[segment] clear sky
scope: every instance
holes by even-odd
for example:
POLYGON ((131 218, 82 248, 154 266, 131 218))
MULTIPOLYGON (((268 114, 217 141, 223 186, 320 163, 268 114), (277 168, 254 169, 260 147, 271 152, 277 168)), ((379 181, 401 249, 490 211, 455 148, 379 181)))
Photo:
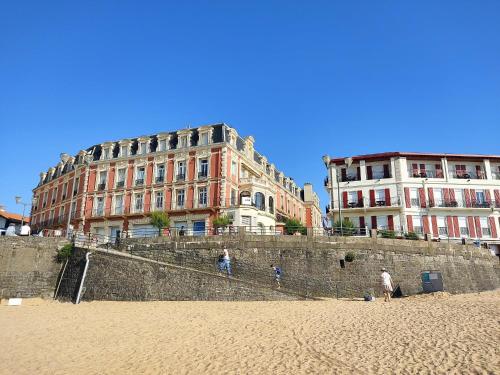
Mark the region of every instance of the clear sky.
POLYGON ((241 136, 254 135, 256 149, 300 184, 312 181, 324 205, 328 202, 322 183, 326 172, 321 160, 323 153, 338 156, 387 151, 428 151, 458 153, 500 153, 500 0, 464 1, 250 1, 3 1, 0 7, 0 158, 2 166, 0 178, 0 201, 9 211, 20 212, 22 207, 15 205, 14 196, 19 194, 28 202, 39 173, 58 163, 60 152, 75 153, 96 143, 223 121, 236 128, 241 136))

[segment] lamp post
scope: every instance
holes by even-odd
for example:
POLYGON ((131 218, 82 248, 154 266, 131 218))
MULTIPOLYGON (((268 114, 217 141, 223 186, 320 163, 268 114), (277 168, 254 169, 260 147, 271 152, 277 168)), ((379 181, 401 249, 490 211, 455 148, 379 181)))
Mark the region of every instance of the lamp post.
MULTIPOLYGON (((71 196, 70 205, 68 212, 68 215, 66 227, 66 236, 69 237, 70 231, 71 221, 71 217, 73 214, 73 202, 75 198, 75 194, 72 193, 75 189, 75 185, 77 176, 78 175, 77 166, 75 166, 74 171, 74 175, 73 179, 71 196)), ((85 152, 82 156, 81 161, 86 166, 90 164, 92 160, 92 156, 85 152)), ((67 153, 61 153, 60 157, 63 163, 67 163, 71 158, 67 153)))
POLYGON ((23 205, 23 210, 21 222, 21 228, 24 224, 24 219, 26 206, 30 205, 29 204, 29 203, 22 202, 22 197, 18 196, 15 196, 15 198, 16 204, 20 204, 23 205))

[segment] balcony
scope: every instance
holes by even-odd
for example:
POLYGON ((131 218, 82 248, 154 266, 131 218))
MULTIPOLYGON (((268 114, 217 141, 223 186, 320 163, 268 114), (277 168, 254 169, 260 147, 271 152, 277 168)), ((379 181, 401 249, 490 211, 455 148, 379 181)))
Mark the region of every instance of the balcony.
POLYGON ((135 186, 143 186, 144 184, 144 179, 136 179, 135 182, 135 186))
POLYGON ((186 177, 185 173, 181 173, 183 174, 177 174, 176 179, 178 181, 184 181, 186 177))
POLYGON ((429 207, 434 208, 434 207, 441 208, 449 208, 466 207, 466 205, 464 201, 458 200, 449 200, 439 199, 429 200, 429 207))
POLYGON ((363 208, 364 206, 364 205, 363 201, 351 201, 353 202, 348 202, 346 206, 348 206, 345 208, 363 208))
POLYGON ((116 188, 123 188, 125 185, 125 181, 118 181, 116 185, 116 188))
MULTIPOLYGON (((360 181, 360 177, 359 179, 357 175, 346 175, 341 178, 342 183, 343 182, 360 181)), ((380 178, 382 177, 378 177, 376 178, 380 178)))
POLYGON ((477 171, 479 172, 471 171, 452 171, 449 173, 449 177, 455 179, 486 179, 486 175, 484 171, 477 171))
POLYGON ((198 179, 207 179, 208 177, 208 172, 206 171, 202 172, 199 172, 198 175, 198 179))
POLYGON ((419 170, 409 169, 408 171, 408 175, 413 178, 444 178, 444 174, 442 170, 419 170))
POLYGON ((104 183, 100 183, 102 184, 98 184, 98 191, 104 191, 106 188, 106 184, 104 183))
POLYGON ((160 184, 158 183, 163 183, 164 181, 164 176, 158 176, 157 178, 156 176, 155 183, 160 184))

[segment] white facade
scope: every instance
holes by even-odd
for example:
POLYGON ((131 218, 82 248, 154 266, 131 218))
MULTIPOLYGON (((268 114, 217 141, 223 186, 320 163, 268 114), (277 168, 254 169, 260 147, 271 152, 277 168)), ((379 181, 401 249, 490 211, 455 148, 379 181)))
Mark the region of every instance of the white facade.
POLYGON ((399 153, 388 153, 359 156, 347 159, 334 159, 329 161, 329 175, 325 185, 330 196, 330 217, 336 221, 339 215, 339 191, 341 215, 350 219, 359 226, 365 226, 371 229, 386 229, 404 233, 413 232, 419 235, 428 234, 433 238, 448 239, 457 241, 463 238, 487 242, 492 245, 500 244, 499 234, 500 228, 500 156, 399 153))

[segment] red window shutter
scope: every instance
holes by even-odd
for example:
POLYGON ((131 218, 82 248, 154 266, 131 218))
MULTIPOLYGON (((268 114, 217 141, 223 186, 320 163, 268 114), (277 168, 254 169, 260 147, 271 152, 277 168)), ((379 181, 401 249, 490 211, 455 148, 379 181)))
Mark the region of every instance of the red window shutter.
POLYGON ((429 204, 430 207, 434 207, 435 205, 433 192, 433 188, 428 188, 429 204))
POLYGON ((367 179, 369 180, 373 179, 373 175, 372 168, 371 166, 367 166, 366 168, 367 174, 367 179))
POLYGON ((457 215, 453 217, 454 231, 455 237, 459 238, 461 237, 460 232, 459 224, 457 215))
POLYGON ((377 229, 377 217, 375 216, 371 216, 371 219, 372 229, 377 229))
POLYGON ((343 195, 343 207, 346 208, 348 207, 348 194, 347 192, 343 192, 342 197, 343 195))
POLYGON ((453 222, 453 220, 451 216, 447 216, 447 224, 448 236, 451 237, 455 237, 453 222))
POLYGON ((384 164, 383 167, 384 174, 384 178, 390 178, 389 166, 388 164, 384 164))
POLYGON ((423 227, 424 234, 426 234, 430 233, 429 220, 427 215, 423 215, 422 217, 423 227))
POLYGON ((345 168, 341 168, 341 181, 346 181, 347 179, 347 172, 345 168))
POLYGON ((375 205, 375 192, 373 189, 369 191, 370 199, 370 207, 374 207, 375 205))
POLYGON ((448 189, 449 193, 450 199, 451 202, 455 202, 456 200, 455 194, 455 190, 453 189, 448 189))
POLYGON ((470 193, 469 189, 464 189, 464 191, 466 207, 471 207, 471 202, 470 193))
POLYGON ((360 228, 365 228, 366 224, 365 226, 365 217, 361 216, 362 217, 359 217, 360 228))
POLYGON ((476 165, 475 170, 476 168, 476 173, 478 178, 481 179, 483 178, 483 175, 482 170, 480 165, 476 165))
POLYGON ((491 204, 491 193, 489 189, 486 189, 485 192, 485 198, 487 203, 490 204, 491 204))
POLYGON ((408 232, 413 232, 414 230, 413 223, 413 219, 411 215, 407 215, 406 218, 407 218, 407 222, 408 232))
POLYGON ((412 166, 412 176, 415 177, 419 177, 418 163, 417 165, 417 163, 413 163, 412 166))
POLYGON ((476 230, 476 234, 478 238, 481 238, 482 236, 482 232, 481 228, 480 217, 476 217, 478 216, 474 217, 475 224, 476 230))
POLYGON ((494 191, 495 200, 495 204, 498 209, 500 206, 500 190, 496 189, 494 191))
POLYGON ((443 190, 443 196, 445 203, 449 204, 450 200, 450 189, 446 188, 445 188, 443 190))
POLYGON ((441 164, 436 164, 435 166, 436 174, 436 178, 442 178, 444 177, 441 164))
POLYGON ((394 231, 394 224, 393 215, 388 215, 388 226, 389 230, 394 231))
POLYGON ((410 208, 411 206, 410 189, 408 188, 404 188, 405 197, 406 207, 406 208, 410 208))
POLYGON ((425 164, 420 164, 420 173, 425 173, 426 171, 426 169, 425 164))
POLYGON ((361 181, 359 180, 361 180, 361 171, 360 167, 357 167, 357 180, 361 181))
POLYGON ((391 201, 390 190, 391 189, 387 188, 385 190, 385 200, 386 206, 391 206, 391 201))
POLYGON ((438 229, 437 220, 436 216, 432 215, 431 218, 432 228, 433 236, 435 237, 439 237, 439 233, 438 229))
POLYGON ((473 207, 476 203, 476 194, 475 189, 470 189, 470 198, 471 204, 473 207))
POLYGON ((357 193, 358 199, 358 206, 360 207, 364 207, 363 197, 362 192, 360 189, 357 193))
POLYGON ((467 217, 468 225, 469 235, 471 238, 475 238, 476 236, 476 234, 474 222, 474 218, 472 216, 468 216, 470 217, 467 217))
POLYGON ((496 224, 494 218, 495 217, 489 217, 489 221, 491 232, 491 233, 492 238, 497 238, 497 231, 496 224))
POLYGON ((425 192, 423 188, 419 188, 418 191, 419 191, 419 195, 421 208, 425 208, 426 206, 425 192))

